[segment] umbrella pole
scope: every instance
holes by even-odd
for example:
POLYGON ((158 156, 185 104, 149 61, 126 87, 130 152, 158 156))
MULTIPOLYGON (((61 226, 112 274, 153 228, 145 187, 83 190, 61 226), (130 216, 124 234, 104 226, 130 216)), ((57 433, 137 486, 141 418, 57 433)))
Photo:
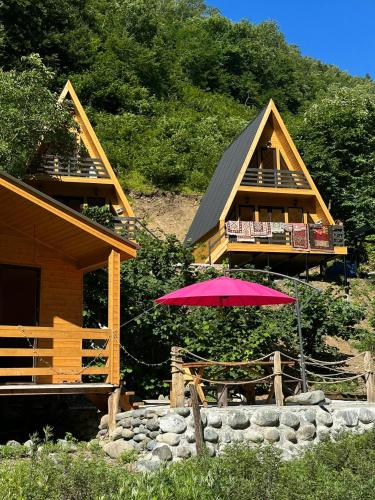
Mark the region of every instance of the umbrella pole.
POLYGON ((299 337, 300 355, 300 366, 301 370, 302 386, 303 392, 307 392, 307 385, 306 374, 304 354, 303 347, 303 342, 301 324, 301 315, 299 297, 298 284, 299 283, 295 282, 295 296, 296 300, 295 305, 297 320, 298 333, 299 337))

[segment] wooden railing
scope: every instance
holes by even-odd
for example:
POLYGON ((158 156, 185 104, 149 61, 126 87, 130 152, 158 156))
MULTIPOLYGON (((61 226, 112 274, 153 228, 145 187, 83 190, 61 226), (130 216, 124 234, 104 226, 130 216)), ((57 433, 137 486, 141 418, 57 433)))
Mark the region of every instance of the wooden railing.
POLYGON ((136 234, 140 232, 145 232, 157 240, 159 238, 153 232, 149 230, 145 223, 140 219, 136 217, 114 216, 115 231, 119 234, 128 238, 132 239, 136 239, 136 234))
POLYGON ((79 378, 84 375, 106 375, 106 382, 111 383, 111 350, 113 342, 118 342, 113 338, 111 329, 103 329, 75 328, 71 329, 44 327, 0 326, 0 341, 4 346, 4 339, 22 339, 24 347, 0 347, 0 377, 48 376, 69 377, 75 376, 79 378), (33 367, 1 367, 1 360, 5 358, 25 358, 33 358, 33 367), (84 346, 89 342, 93 344, 100 342, 105 345, 96 348, 84 346), (95 366, 96 359, 106 359, 104 366, 95 366), (54 341, 58 341, 58 347, 54 346, 54 341), (84 358, 90 358, 84 365, 84 358), (51 347, 46 347, 49 339, 51 347), (81 359, 77 367, 77 358, 81 359), (74 363, 68 361, 74 359, 74 363))
POLYGON ((34 170, 36 174, 44 174, 49 176, 58 177, 66 176, 71 177, 100 178, 110 178, 101 159, 97 158, 80 157, 76 156, 72 157, 62 157, 51 155, 43 155, 39 164, 34 170))
POLYGON ((286 188, 307 189, 311 189, 303 171, 280 170, 274 169, 258 169, 248 168, 245 173, 241 185, 246 186, 266 187, 273 188, 286 188))
MULTIPOLYGON (((268 245, 283 245, 292 247, 291 232, 275 233, 269 238, 254 238, 254 241, 238 241, 236 236, 227 235, 225 230, 223 227, 209 239, 207 243, 207 249, 208 263, 211 264, 213 259, 213 255, 216 249, 225 241, 229 243, 235 243, 233 242, 243 243, 247 245, 253 245, 257 244, 268 245)), ((333 247, 341 247, 345 246, 345 237, 344 226, 340 225, 331 225, 330 228, 333 247)), ((335 248, 327 249, 327 251, 333 252, 335 248)), ((310 250, 315 250, 312 246, 310 250)), ((319 251, 318 247, 316 250, 319 251)))

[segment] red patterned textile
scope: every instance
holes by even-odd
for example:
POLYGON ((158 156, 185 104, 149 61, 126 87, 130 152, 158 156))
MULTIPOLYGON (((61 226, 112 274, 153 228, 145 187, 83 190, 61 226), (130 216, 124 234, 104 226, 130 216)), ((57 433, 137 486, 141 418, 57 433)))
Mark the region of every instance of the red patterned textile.
POLYGON ((306 224, 300 223, 293 223, 292 232, 292 244, 293 248, 305 249, 309 249, 308 227, 306 224))

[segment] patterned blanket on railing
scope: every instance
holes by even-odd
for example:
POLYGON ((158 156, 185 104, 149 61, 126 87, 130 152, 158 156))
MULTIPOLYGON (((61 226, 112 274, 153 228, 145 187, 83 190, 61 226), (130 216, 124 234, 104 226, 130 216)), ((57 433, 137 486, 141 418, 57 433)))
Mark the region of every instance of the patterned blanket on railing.
POLYGON ((311 248, 315 249, 326 250, 333 250, 333 240, 332 233, 330 230, 329 226, 310 226, 310 244, 311 248))
POLYGON ((253 222, 251 221, 242 221, 241 226, 241 234, 237 234, 237 241, 251 242, 255 242, 253 222))
POLYGON ((293 223, 292 230, 292 244, 293 248, 305 249, 309 249, 308 227, 306 224, 302 223, 293 223))
POLYGON ((264 238, 268 238, 272 237, 272 230, 271 223, 269 222, 251 222, 252 226, 253 234, 254 237, 264 238))
POLYGON ((229 235, 233 235, 235 236, 242 233, 242 221, 236 220, 238 221, 227 221, 225 224, 226 234, 229 235))

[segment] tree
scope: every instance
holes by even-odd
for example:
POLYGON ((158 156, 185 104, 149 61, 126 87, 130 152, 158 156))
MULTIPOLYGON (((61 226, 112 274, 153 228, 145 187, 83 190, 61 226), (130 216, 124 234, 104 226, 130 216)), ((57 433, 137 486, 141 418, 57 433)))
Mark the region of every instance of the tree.
POLYGON ((38 145, 42 140, 56 150, 60 152, 72 149, 74 138, 73 130, 74 126, 68 105, 57 102, 57 95, 48 88, 48 84, 53 77, 53 73, 45 66, 36 54, 22 60, 23 67, 21 71, 12 70, 8 71, 0 70, 0 168, 14 175, 21 177, 25 174, 28 164, 34 155, 38 145))
POLYGON ((345 221, 349 233, 367 224, 369 215, 375 213, 375 87, 372 81, 364 81, 350 87, 332 86, 309 106, 294 126, 296 142, 324 198, 330 201, 333 217, 345 221))

